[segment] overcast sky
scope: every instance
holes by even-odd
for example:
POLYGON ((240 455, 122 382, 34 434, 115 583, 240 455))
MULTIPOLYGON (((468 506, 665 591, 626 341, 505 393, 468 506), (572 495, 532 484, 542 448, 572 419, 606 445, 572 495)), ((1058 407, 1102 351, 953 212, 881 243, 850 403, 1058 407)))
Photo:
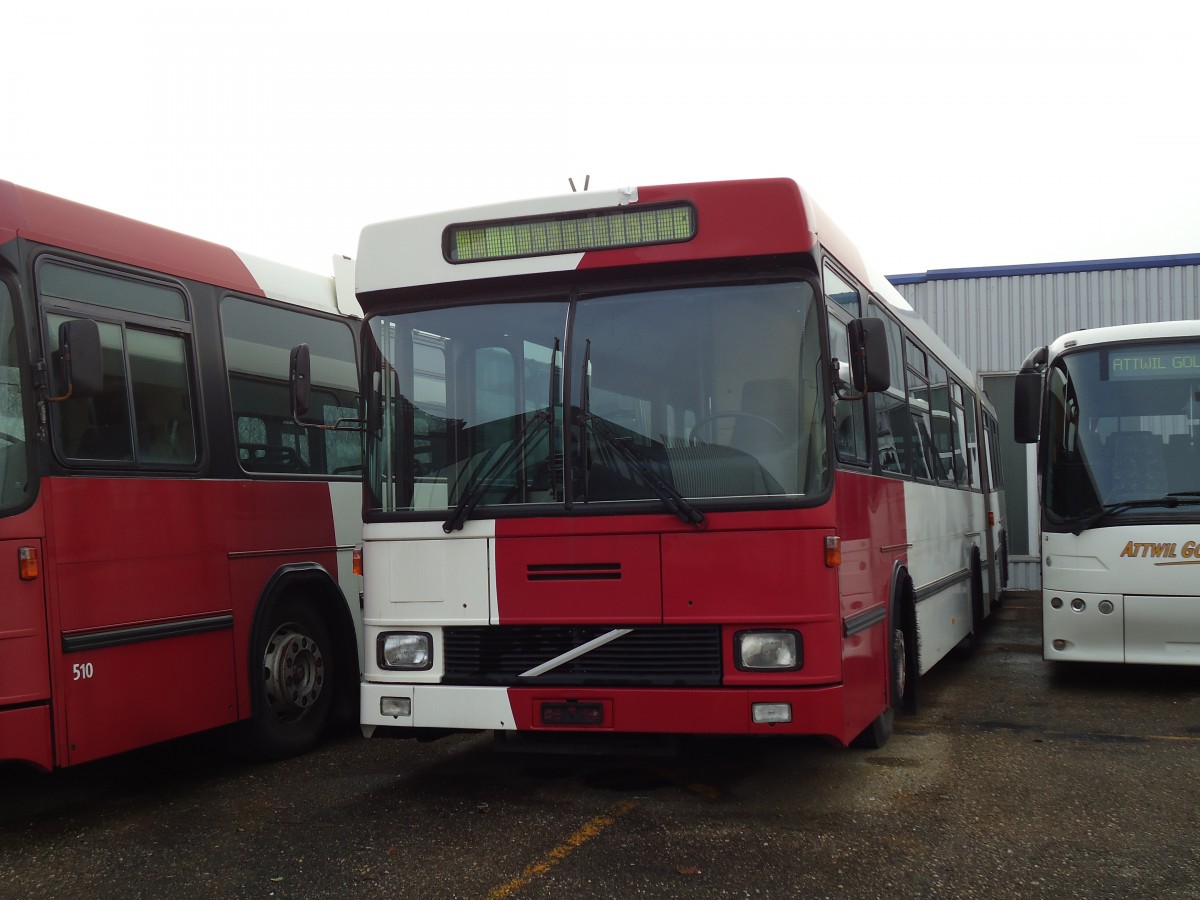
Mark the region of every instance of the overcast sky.
POLYGON ((1195 45, 1200 8, 1194 1, 866 0, 551 2, 305 0, 48 0, 6 4, 4 15, 4 138, 0 143, 0 177, 308 269, 329 273, 332 253, 354 254, 363 224, 427 211, 564 192, 590 174, 592 188, 785 175, 805 185, 883 274, 935 269, 1200 252, 1200 72, 1195 45))

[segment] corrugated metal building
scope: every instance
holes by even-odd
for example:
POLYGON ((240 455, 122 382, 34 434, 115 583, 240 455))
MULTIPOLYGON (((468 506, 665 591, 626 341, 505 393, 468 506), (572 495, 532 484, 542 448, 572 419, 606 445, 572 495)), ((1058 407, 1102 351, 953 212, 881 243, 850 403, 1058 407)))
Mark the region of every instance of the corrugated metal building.
POLYGON ((1011 441, 1012 384, 1016 373, 1028 352, 1067 331, 1118 324, 1200 318, 1200 254, 1182 255, 943 270, 889 277, 898 290, 970 368, 980 374, 1000 417, 1007 492, 1008 524, 1011 553, 1010 588, 1040 588, 1040 571, 1036 554, 1037 523, 1034 502, 1035 471, 1032 449, 1011 441))

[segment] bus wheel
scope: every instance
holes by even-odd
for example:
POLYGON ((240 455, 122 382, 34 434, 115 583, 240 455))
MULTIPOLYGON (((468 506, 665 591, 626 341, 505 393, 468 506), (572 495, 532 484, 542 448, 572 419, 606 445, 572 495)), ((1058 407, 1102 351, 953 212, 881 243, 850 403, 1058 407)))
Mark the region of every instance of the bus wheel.
POLYGON ((251 675, 255 716, 245 724, 248 753, 257 759, 281 759, 307 751, 318 742, 330 721, 334 706, 334 687, 335 669, 330 638, 323 622, 309 604, 275 602, 267 612, 258 633, 262 636, 254 649, 251 675))
POLYGON ((918 710, 917 686, 920 673, 918 654, 919 649, 915 605, 911 580, 906 580, 900 606, 899 641, 896 645, 901 652, 897 654, 901 667, 901 671, 893 682, 893 706, 906 715, 915 715, 918 710))
POLYGON ((961 656, 968 657, 973 654, 981 644, 985 617, 984 597, 981 558, 978 548, 974 548, 971 553, 970 568, 970 596, 971 630, 967 637, 961 644, 961 656))
POLYGON ((889 661, 891 672, 891 704, 893 709, 901 707, 909 697, 908 675, 909 677, 908 642, 904 628, 899 623, 893 628, 892 637, 892 644, 889 656, 889 661))
POLYGON ((1009 556, 1006 530, 1001 530, 999 539, 1000 575, 1000 585, 1002 590, 1007 589, 1009 581, 1009 556))

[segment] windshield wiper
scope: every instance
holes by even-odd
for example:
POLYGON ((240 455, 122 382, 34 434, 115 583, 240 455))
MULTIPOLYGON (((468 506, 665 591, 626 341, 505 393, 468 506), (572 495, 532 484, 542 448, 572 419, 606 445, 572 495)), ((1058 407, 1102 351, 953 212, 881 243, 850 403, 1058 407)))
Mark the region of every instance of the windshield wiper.
MULTIPOLYGON (((702 529, 706 520, 704 513, 699 510, 654 471, 648 460, 635 448, 631 437, 620 437, 614 434, 606 420, 591 413, 588 371, 590 359, 590 339, 585 344, 583 375, 580 392, 580 444, 586 449, 586 429, 590 426, 595 434, 610 447, 635 471, 640 475, 643 481, 681 521, 702 529)), ((587 466, 584 465, 584 484, 586 497, 586 478, 587 466)))
POLYGON ((475 480, 442 526, 445 533, 461 529, 474 509, 479 504, 489 488, 493 486, 502 471, 523 451, 535 425, 546 422, 550 424, 550 455, 552 459, 554 449, 553 434, 555 386, 554 374, 554 361, 559 350, 559 341, 556 336, 553 345, 550 368, 550 403, 547 408, 537 412, 528 419, 514 440, 488 467, 484 473, 475 480))
POLYGON ((631 437, 619 437, 610 431, 605 420, 595 416, 589 416, 589 420, 598 437, 615 450, 630 467, 639 474, 646 485, 657 494, 665 506, 682 521, 701 528, 706 520, 706 516, 656 473, 648 461, 634 447, 631 437))
POLYGON ((1181 505, 1188 505, 1200 503, 1200 491, 1182 491, 1168 493, 1163 498, 1153 499, 1149 498, 1123 501, 1115 503, 1105 504, 1077 521, 1070 531, 1076 536, 1094 527, 1101 521, 1111 516, 1136 508, 1164 507, 1171 509, 1181 505))

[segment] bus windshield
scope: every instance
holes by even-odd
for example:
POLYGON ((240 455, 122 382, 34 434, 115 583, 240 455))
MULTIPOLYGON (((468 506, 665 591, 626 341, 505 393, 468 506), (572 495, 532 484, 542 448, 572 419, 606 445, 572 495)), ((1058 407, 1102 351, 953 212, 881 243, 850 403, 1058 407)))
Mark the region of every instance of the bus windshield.
POLYGON ((1134 509, 1140 514, 1195 517, 1195 507, 1187 508, 1200 490, 1200 458, 1197 454, 1197 441, 1200 436, 1200 341, 1093 347, 1063 355, 1049 373, 1046 430, 1046 465, 1043 483, 1045 509, 1049 520, 1061 522, 1083 518, 1098 523, 1097 514, 1134 509))
POLYGON ((621 292, 567 293, 546 299, 469 304, 379 316, 370 321, 377 354, 372 404, 378 415, 368 437, 368 507, 381 512, 447 513, 466 519, 476 507, 520 507, 530 504, 601 504, 641 500, 689 510, 688 499, 788 497, 794 499, 824 493, 828 482, 819 304, 808 281, 788 281, 621 292))
POLYGON ((29 487, 27 468, 26 445, 21 388, 21 372, 18 359, 18 336, 12 299, 6 286, 0 281, 0 509, 16 506, 25 500, 29 487))

